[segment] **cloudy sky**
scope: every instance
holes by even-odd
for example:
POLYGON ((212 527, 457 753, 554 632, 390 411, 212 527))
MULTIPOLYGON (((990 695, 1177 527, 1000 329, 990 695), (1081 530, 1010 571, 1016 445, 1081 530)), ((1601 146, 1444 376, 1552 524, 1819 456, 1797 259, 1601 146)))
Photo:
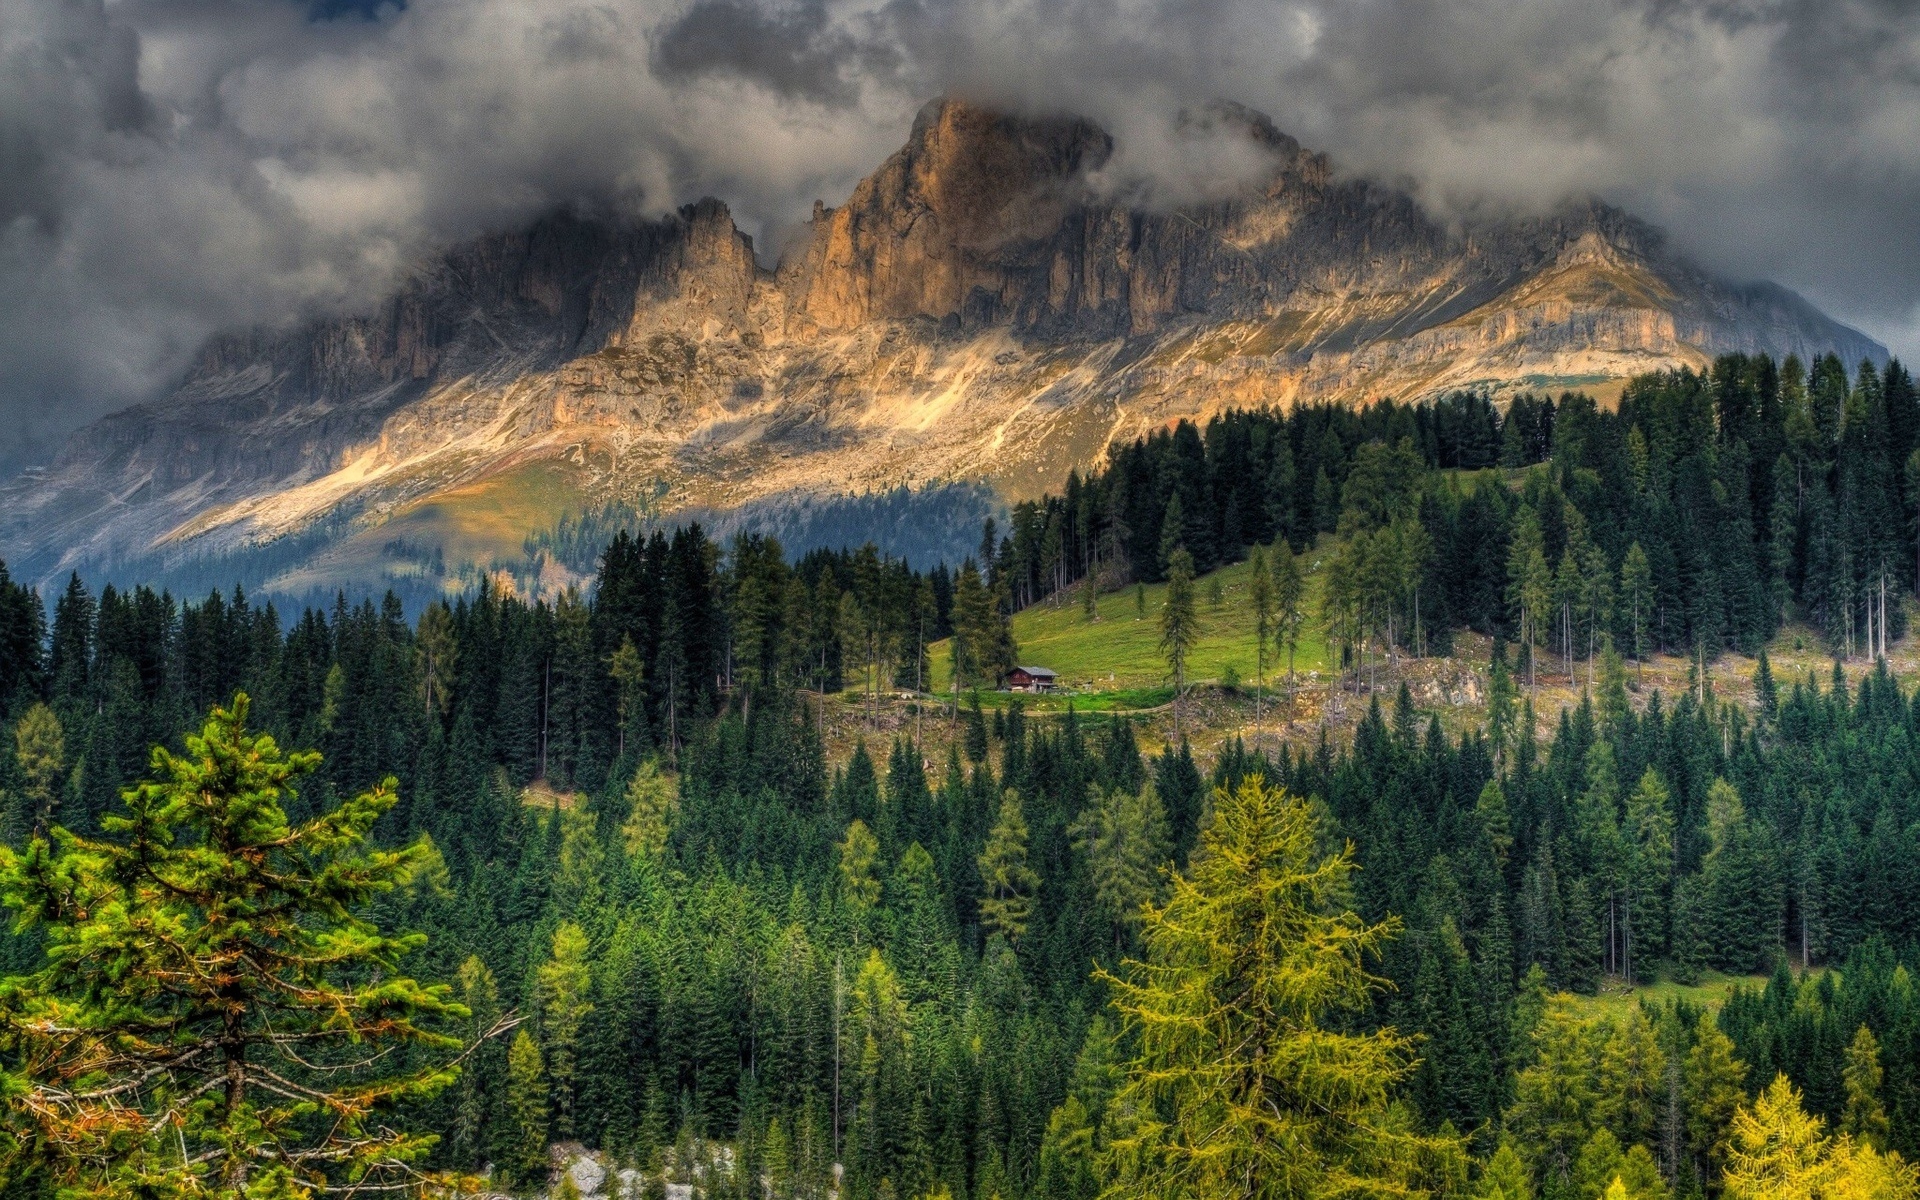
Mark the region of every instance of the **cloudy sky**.
POLYGON ((0 21, 0 462, 20 460, 80 421, 155 393, 210 330, 241 322, 276 322, 368 304, 413 259, 450 240, 519 222, 555 204, 646 213, 714 193, 770 248, 821 198, 832 204, 903 139, 918 103, 948 90, 1032 110, 1079 110, 1116 132, 1126 173, 1170 197, 1217 167, 1178 152, 1166 132, 1181 109, 1221 97, 1256 107, 1345 170, 1407 186, 1443 214, 1535 208, 1594 193, 1664 225, 1680 246, 1724 275, 1781 280, 1913 359, 1920 358, 1920 3, 1895 0, 785 0, 2 0, 0 21))

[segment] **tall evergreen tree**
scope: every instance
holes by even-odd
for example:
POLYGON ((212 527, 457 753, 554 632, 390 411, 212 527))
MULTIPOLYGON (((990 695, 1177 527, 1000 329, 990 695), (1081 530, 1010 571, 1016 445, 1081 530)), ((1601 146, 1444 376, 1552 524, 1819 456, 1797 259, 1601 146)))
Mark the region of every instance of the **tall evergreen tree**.
POLYGON ((283 754, 270 737, 248 730, 245 694, 187 739, 185 755, 154 750, 151 779, 125 794, 126 815, 107 818, 101 839, 82 838, 59 827, 18 853, 0 847, 0 889, 24 926, 40 929, 48 947, 44 967, 0 984, 0 1024, 8 1048, 9 1172, 83 1196, 298 1196, 349 1181, 421 1193, 439 1184, 421 1163, 437 1138, 401 1129, 398 1106, 436 1094, 455 1077, 447 1065, 387 1066, 390 1048, 413 1048, 430 1062, 460 1045, 434 1024, 468 1015, 443 985, 423 986, 398 973, 401 959, 425 939, 383 934, 361 916, 370 902, 406 884, 429 860, 427 846, 377 851, 366 844, 373 825, 394 804, 392 781, 295 825, 282 807, 294 783, 320 765, 316 753, 283 754))
POLYGON ((1220 1196, 1291 1197, 1324 1194, 1415 1193, 1460 1150, 1449 1139, 1417 1136, 1387 1110, 1391 1091, 1412 1069, 1411 1043, 1389 1029, 1366 1035, 1338 1032, 1339 1014, 1367 1007, 1379 982, 1364 965, 1395 932, 1392 924, 1367 924, 1338 906, 1353 864, 1346 855, 1318 858, 1318 823, 1307 805, 1255 777, 1215 796, 1214 814, 1189 873, 1173 877, 1170 901, 1145 917, 1146 958, 1117 975, 1102 973, 1139 1047, 1114 1103, 1130 1116, 1101 1159, 1108 1197, 1220 1196))

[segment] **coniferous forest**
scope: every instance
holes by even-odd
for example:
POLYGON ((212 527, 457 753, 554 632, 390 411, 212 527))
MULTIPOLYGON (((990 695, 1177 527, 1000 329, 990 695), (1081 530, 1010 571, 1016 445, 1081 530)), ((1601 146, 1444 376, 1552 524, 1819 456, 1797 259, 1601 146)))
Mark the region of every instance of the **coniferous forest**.
POLYGON ((50 598, 0 579, 0 894, 20 919, 1 947, 0 1054, 9 1099, 0 1182, 8 1196, 304 1196, 335 1190, 547 1192, 554 1143, 600 1151, 649 1194, 692 1183, 706 1196, 1088 1200, 1094 1197, 1858 1198, 1920 1195, 1920 690, 1886 666, 1920 584, 1920 398, 1904 368, 1729 356, 1707 369, 1638 378, 1610 408, 1579 395, 1233 413, 1117 448, 1101 469, 987 524, 975 556, 926 568, 859 549, 789 557, 766 536, 712 542, 698 526, 615 534, 587 591, 530 601, 487 587, 411 614, 393 597, 289 614, 235 592, 191 600, 73 580, 50 598), (1023 607, 1255 559, 1283 589, 1310 549, 1322 559, 1312 611, 1366 713, 1351 736, 1144 750, 1128 718, 978 702, 1019 654, 1010 618, 1023 607), (1393 676, 1397 662, 1448 653, 1466 630, 1492 639, 1485 711, 1452 733, 1393 676), (823 706, 899 704, 908 692, 921 720, 829 760, 823 706), (1714 1010, 1652 990, 1609 1007, 1589 1000, 1607 985, 1693 982, 1710 972, 1753 977, 1714 1010), (1789 624, 1831 652, 1832 672, 1776 678, 1764 649, 1789 624), (1695 682, 1666 694, 1640 683, 1637 659, 1690 655, 1695 682), (1537 712, 1534 688, 1548 674, 1575 685, 1577 705, 1537 712), (1716 693, 1703 667, 1732 658, 1749 689, 1716 693))

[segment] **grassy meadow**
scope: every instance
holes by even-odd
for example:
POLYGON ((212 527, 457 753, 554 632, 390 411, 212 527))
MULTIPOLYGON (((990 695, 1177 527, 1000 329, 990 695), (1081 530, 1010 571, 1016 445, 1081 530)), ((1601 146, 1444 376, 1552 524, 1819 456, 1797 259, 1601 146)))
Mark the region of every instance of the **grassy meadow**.
MULTIPOLYGON (((1015 615, 1012 625, 1021 664, 1051 668, 1060 675, 1062 693, 1052 697, 1024 697, 1028 708, 1064 707, 1069 696, 1079 711, 1156 707, 1172 698, 1171 677, 1159 644, 1159 616, 1166 592, 1165 584, 1149 584, 1138 590, 1133 585, 1098 596, 1097 620, 1089 621, 1077 591, 1055 605, 1044 601, 1015 615)), ((1249 565, 1243 561, 1197 579, 1194 592, 1202 634, 1189 659, 1188 683, 1218 681, 1235 671, 1243 687, 1254 685, 1256 663, 1249 565)), ((1309 617, 1301 631, 1294 669, 1304 681, 1312 671, 1325 672, 1329 662, 1317 615, 1322 549, 1303 555, 1309 617)), ((941 689, 952 686, 950 644, 944 640, 932 647, 933 676, 941 689)), ((1269 686, 1284 685, 1285 659, 1269 666, 1269 686)), ((982 693, 982 703, 991 703, 991 695, 982 693)))

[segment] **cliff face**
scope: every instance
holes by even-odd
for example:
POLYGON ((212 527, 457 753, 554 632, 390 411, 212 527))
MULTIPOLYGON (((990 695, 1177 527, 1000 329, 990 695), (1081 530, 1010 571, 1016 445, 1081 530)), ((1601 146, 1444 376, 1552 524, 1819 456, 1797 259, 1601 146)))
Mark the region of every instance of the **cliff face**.
POLYGON ((770 497, 980 478, 1015 496, 1054 486, 1117 438, 1231 406, 1427 395, 1454 388, 1589 387, 1732 350, 1884 358, 1885 350, 1777 287, 1725 285, 1666 252, 1656 231, 1601 205, 1449 232, 1400 192, 1334 177, 1328 164, 1255 114, 1223 106, 1197 118, 1214 136, 1227 129, 1267 166, 1265 186, 1170 211, 1128 206, 1100 186, 1115 147, 1105 131, 1074 117, 1021 118, 945 100, 921 111, 908 142, 835 209, 818 208, 803 244, 773 271, 762 268, 723 205, 710 199, 654 222, 610 223, 562 216, 456 248, 420 271, 374 314, 214 339, 172 396, 116 414, 73 436, 58 460, 0 490, 0 554, 30 578, 74 568, 230 553, 326 529, 282 583, 307 586, 382 573, 365 546, 412 539, 478 562, 516 559, 528 526, 571 508, 639 495, 712 511, 770 497))

